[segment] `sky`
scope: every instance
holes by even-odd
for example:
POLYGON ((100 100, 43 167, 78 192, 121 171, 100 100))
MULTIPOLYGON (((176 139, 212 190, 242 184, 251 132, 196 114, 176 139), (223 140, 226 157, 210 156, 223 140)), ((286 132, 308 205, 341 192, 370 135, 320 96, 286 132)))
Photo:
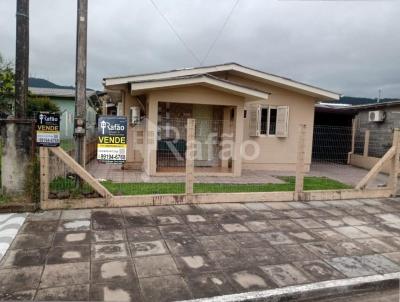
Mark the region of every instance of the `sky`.
MULTIPOLYGON (((287 77, 346 95, 369 97, 377 97, 380 88, 384 97, 400 97, 400 0, 341 1, 317 0, 130 0, 89 0, 88 33, 88 64, 87 87, 101 89, 103 77, 125 75, 234 62, 267 72, 287 77)), ((74 85, 76 29, 76 0, 30 0, 30 75, 47 79, 61 85, 74 85)), ((0 0, 0 52, 6 60, 15 61, 15 18, 16 0, 0 0)))

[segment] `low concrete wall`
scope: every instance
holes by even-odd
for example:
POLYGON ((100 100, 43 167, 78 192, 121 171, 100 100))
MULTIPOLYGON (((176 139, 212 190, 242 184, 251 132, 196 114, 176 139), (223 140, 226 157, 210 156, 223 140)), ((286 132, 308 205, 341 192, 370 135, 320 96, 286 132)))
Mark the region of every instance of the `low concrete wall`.
MULTIPOLYGON (((378 162, 380 158, 355 154, 350 154, 349 159, 349 164, 353 166, 363 168, 369 170, 378 162)), ((389 174, 390 172, 390 162, 386 162, 388 163, 385 163, 381 171, 381 173, 389 174)))

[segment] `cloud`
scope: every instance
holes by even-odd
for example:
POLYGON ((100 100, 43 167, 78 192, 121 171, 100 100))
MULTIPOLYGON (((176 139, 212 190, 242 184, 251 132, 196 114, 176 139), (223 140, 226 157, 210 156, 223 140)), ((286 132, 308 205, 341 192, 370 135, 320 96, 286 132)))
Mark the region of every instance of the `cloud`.
MULTIPOLYGON (((204 65, 234 61, 252 67, 291 78, 348 95, 375 97, 381 87, 384 97, 400 97, 400 35, 397 24, 400 13, 400 1, 316 1, 240 0, 204 65)), ((180 41, 149 0, 89 0, 88 65, 88 87, 101 88, 101 79, 107 76, 139 73, 194 66, 200 64, 180 41)), ((74 84, 75 54, 76 1, 66 0, 31 0, 31 36, 30 73, 63 84, 74 84)), ((236 0, 173 0, 167 1, 153 0, 164 16, 169 20, 180 37, 201 61, 224 23, 236 0)), ((0 50, 6 58, 13 59, 15 50, 15 1, 1 1, 0 8, 2 15, 0 22, 0 50)))

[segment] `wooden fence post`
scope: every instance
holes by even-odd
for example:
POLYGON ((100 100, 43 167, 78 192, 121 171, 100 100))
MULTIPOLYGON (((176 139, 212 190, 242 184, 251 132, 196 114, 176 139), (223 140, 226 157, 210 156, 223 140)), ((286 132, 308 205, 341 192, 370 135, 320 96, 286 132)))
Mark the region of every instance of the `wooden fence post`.
POLYGON ((396 128, 394 131, 393 136, 393 141, 392 146, 395 147, 395 151, 394 155, 392 159, 390 170, 389 181, 388 185, 392 190, 392 196, 396 196, 397 192, 398 181, 398 177, 400 165, 399 163, 400 151, 400 129, 396 128))
POLYGON ((49 153, 48 148, 44 147, 40 147, 39 149, 40 165, 40 202, 42 202, 48 200, 49 192, 49 153))
POLYGON ((351 162, 351 155, 353 155, 355 151, 355 141, 356 133, 357 117, 355 117, 352 121, 352 137, 351 146, 351 150, 348 154, 348 157, 347 164, 350 164, 351 162))
POLYGON ((301 193, 303 192, 304 182, 304 174, 305 152, 306 126, 305 124, 301 124, 299 128, 298 144, 297 151, 296 175, 295 184, 295 199, 300 201, 301 197, 301 193))
POLYGON ((364 157, 368 157, 369 151, 370 132, 371 131, 367 129, 368 130, 365 130, 364 148, 363 155, 364 157))
POLYGON ((186 177, 185 186, 185 191, 188 202, 192 201, 193 188, 194 178, 194 164, 195 142, 195 119, 188 119, 187 122, 187 139, 186 146, 187 144, 186 151, 186 169, 185 173, 186 177))

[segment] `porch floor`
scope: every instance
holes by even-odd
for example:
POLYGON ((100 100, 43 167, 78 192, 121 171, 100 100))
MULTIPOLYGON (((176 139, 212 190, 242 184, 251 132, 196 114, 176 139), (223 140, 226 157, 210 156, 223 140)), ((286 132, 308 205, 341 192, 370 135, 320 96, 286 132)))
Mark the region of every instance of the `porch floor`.
MULTIPOLYGON (((114 182, 129 183, 140 183, 145 182, 158 183, 185 182, 185 176, 148 176, 145 172, 141 172, 121 169, 121 165, 115 164, 104 164, 94 160, 87 165, 87 169, 95 178, 103 180, 109 180, 114 182)), ((243 170, 241 177, 225 176, 196 176, 195 182, 200 183, 219 183, 250 184, 273 183, 275 184, 284 183, 278 176, 294 176, 295 172, 279 171, 263 171, 243 170)), ((365 176, 368 171, 363 169, 348 165, 327 164, 312 164, 310 172, 306 175, 311 176, 326 177, 349 185, 354 186, 365 176)), ((383 174, 379 174, 375 179, 371 181, 368 187, 376 187, 386 183, 388 177, 383 174)), ((198 170, 196 172, 203 172, 198 170)))

